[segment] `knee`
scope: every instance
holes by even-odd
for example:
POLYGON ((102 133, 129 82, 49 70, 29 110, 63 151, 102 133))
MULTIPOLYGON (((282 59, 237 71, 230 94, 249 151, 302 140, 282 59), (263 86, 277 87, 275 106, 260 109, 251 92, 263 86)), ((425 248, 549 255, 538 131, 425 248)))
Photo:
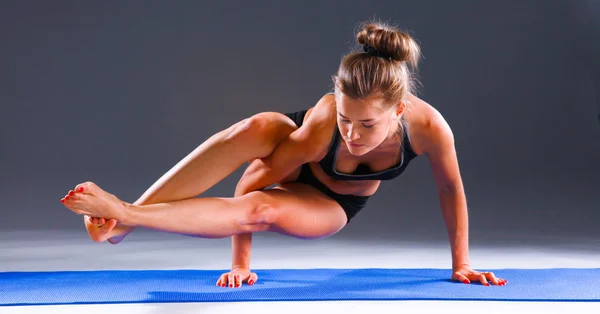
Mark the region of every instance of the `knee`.
POLYGON ((255 192, 251 192, 245 196, 249 204, 247 212, 245 214, 245 219, 243 219, 242 228, 249 232, 263 231, 270 228, 277 220, 277 218, 280 214, 279 206, 274 198, 267 195, 263 192, 257 191, 255 192))
POLYGON ((286 120, 279 118, 280 114, 269 112, 262 112, 245 119, 234 125, 230 129, 225 139, 227 141, 234 141, 240 143, 246 143, 261 144, 265 147, 271 149, 295 129, 295 125, 290 125, 286 120))
POLYGON ((251 139, 262 138, 269 135, 271 133, 270 130, 268 118, 265 114, 261 113, 248 118, 242 120, 231 127, 227 135, 226 140, 230 141, 236 139, 241 139, 246 140, 251 139))

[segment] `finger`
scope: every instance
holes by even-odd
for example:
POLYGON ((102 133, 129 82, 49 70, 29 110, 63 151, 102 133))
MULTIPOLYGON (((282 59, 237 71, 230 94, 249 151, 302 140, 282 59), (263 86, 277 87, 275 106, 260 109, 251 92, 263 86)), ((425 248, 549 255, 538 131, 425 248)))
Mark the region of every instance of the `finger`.
POLYGON ((225 286, 226 279, 227 277, 227 273, 225 273, 221 275, 217 281, 217 286, 221 286, 221 287, 225 286))
POLYGON ((455 272, 453 277, 455 277, 452 279, 459 281, 464 282, 462 283, 469 284, 470 282, 470 281, 466 276, 459 272, 455 272))
POLYGON ((486 286, 490 286, 490 285, 486 278, 485 274, 482 273, 479 277, 481 283, 486 286))
POLYGON ((231 271, 228 275, 228 285, 231 289, 234 286, 235 282, 234 274, 231 271))
POLYGON ((251 273, 249 277, 247 282, 248 282, 249 285, 253 285, 258 279, 258 277, 256 273, 251 273))
POLYGON ((228 285, 228 279, 229 273, 225 273, 224 275, 223 273, 222 286, 223 287, 227 287, 228 285))
POLYGON ((227 274, 225 273, 221 275, 217 281, 217 285, 222 287, 223 286, 224 286, 226 280, 226 276, 227 274))
POLYGON ((236 287, 236 288, 241 286, 242 284, 242 276, 239 274, 237 274, 233 277, 235 278, 234 287, 236 287))
POLYGON ((496 277, 493 272, 485 272, 484 274, 486 275, 486 279, 495 285, 498 285, 499 283, 498 279, 496 277))

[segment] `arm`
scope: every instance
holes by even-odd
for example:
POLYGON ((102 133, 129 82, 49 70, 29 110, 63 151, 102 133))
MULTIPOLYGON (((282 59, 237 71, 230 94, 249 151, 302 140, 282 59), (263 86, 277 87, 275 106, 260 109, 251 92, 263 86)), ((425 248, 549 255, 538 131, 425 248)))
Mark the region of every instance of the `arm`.
POLYGON ((452 258, 452 265, 453 269, 463 266, 469 266, 469 235, 468 212, 467 202, 461 177, 454 142, 453 134, 450 128, 444 119, 440 115, 436 113, 430 125, 426 151, 432 170, 436 186, 443 217, 447 230, 450 243, 452 258))
MULTIPOLYGON (((304 163, 319 159, 321 152, 327 150, 333 129, 332 120, 335 124, 335 118, 330 118, 336 114, 332 109, 330 96, 325 96, 307 115, 307 119, 301 128, 292 133, 289 138, 283 141, 269 157, 263 159, 255 160, 246 170, 236 186, 235 196, 240 196, 266 187, 279 182, 304 163)), ((232 269, 250 269, 252 233, 232 235, 232 269)))
POLYGON ((496 277, 494 273, 476 271, 471 268, 469 258, 469 231, 467 202, 459 169, 452 131, 448 125, 440 115, 436 113, 430 124, 428 140, 426 142, 426 150, 432 169, 437 189, 443 216, 447 229, 452 255, 453 279, 467 283, 478 281, 487 287, 491 283, 495 285, 504 285, 508 282, 501 278, 496 277))

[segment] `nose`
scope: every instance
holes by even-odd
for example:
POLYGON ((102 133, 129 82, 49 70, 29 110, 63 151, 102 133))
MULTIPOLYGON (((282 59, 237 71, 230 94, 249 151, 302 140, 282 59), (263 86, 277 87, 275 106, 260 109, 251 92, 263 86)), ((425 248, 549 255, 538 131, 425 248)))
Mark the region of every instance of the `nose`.
POLYGON ((360 138, 360 136, 358 132, 352 127, 354 126, 351 126, 348 128, 347 137, 350 141, 354 141, 360 138))

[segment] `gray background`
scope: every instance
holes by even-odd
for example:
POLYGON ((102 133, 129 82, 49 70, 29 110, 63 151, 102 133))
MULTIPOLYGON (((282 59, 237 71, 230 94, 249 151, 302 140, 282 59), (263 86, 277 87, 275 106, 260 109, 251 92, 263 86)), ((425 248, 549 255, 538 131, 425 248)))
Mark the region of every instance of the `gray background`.
MULTIPOLYGON (((342 56, 353 47, 357 23, 372 18, 395 22, 412 33, 421 45, 424 55, 420 70, 421 88, 418 95, 441 111, 453 129, 470 211, 471 241, 525 242, 545 236, 597 237, 600 214, 600 126, 598 122, 599 27, 600 1, 392 1, 226 1, 206 3, 199 1, 0 1, 0 120, 1 230, 83 230, 81 218, 63 207, 58 200, 77 183, 90 180, 131 203, 162 174, 210 135, 253 113, 272 110, 285 112, 307 108, 331 88, 331 78, 342 56)), ((445 230, 427 159, 419 158, 396 180, 385 183, 358 217, 337 236, 446 241, 445 230)), ((231 196, 241 170, 206 192, 206 196, 231 196)))

